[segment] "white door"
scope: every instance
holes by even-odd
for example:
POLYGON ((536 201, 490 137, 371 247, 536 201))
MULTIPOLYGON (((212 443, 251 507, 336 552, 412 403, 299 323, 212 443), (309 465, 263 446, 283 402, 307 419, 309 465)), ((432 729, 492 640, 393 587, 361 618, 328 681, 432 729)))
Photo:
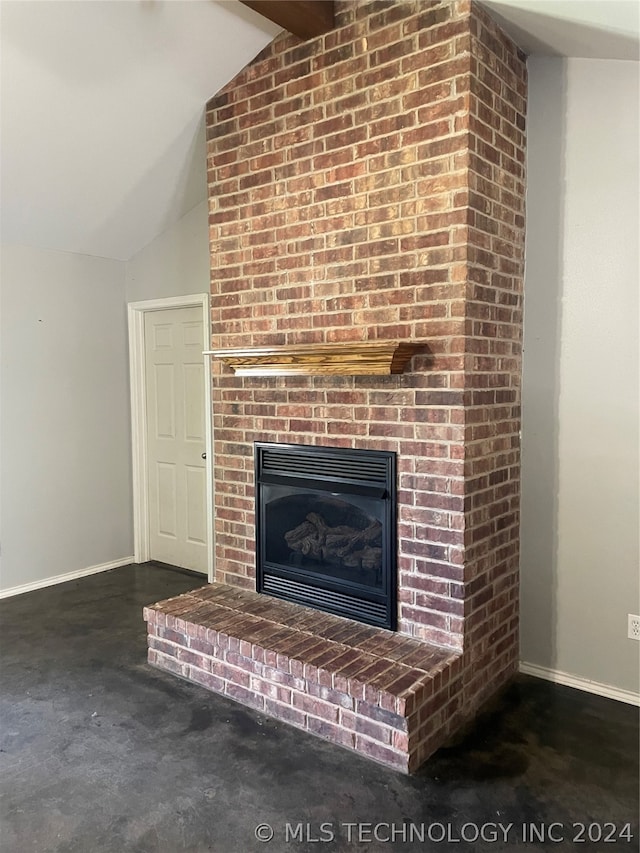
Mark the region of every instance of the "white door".
POLYGON ((205 403, 204 369, 203 360, 204 340, 201 308, 192 307, 145 312, 145 355, 149 529, 150 559, 201 572, 207 573, 207 557, 205 403))

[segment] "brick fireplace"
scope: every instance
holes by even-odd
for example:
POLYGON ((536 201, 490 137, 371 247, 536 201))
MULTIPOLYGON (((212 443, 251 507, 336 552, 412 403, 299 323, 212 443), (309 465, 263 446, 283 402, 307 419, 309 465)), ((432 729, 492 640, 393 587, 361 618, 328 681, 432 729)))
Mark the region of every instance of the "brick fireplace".
POLYGON ((336 29, 307 43, 283 33, 208 103, 207 113, 213 349, 339 346, 346 342, 403 341, 424 344, 399 375, 237 376, 222 362, 214 361, 215 585, 148 609, 151 662, 400 769, 412 771, 515 672, 518 656, 519 419, 524 237, 526 75, 525 57, 482 9, 468 0, 337 3, 336 29), (397 634, 256 594, 254 442, 391 451, 397 460, 397 634))

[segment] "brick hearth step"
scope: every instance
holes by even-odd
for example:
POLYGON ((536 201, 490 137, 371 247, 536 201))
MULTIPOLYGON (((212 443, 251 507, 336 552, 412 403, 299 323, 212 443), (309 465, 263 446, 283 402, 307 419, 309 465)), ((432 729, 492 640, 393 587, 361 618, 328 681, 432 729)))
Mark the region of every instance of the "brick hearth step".
POLYGON ((460 713, 461 654, 412 638, 227 585, 215 583, 144 608, 144 617, 148 625, 149 663, 304 730, 361 753, 404 772, 412 772, 445 741, 460 713))

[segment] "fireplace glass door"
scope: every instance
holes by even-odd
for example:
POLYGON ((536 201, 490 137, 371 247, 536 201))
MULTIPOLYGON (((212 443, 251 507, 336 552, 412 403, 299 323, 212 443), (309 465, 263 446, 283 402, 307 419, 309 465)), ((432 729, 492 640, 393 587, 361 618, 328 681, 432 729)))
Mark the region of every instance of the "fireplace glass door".
POLYGON ((396 561, 395 556, 395 455, 391 453, 334 448, 261 443, 256 445, 257 518, 257 590, 262 592, 372 624, 395 628, 396 561))

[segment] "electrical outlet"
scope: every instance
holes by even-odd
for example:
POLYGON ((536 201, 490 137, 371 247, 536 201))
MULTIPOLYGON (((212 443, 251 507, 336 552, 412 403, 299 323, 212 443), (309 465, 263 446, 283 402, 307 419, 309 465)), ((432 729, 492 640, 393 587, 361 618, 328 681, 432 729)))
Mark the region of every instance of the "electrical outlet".
POLYGON ((640 616, 636 615, 628 614, 628 638, 640 641, 640 616))

